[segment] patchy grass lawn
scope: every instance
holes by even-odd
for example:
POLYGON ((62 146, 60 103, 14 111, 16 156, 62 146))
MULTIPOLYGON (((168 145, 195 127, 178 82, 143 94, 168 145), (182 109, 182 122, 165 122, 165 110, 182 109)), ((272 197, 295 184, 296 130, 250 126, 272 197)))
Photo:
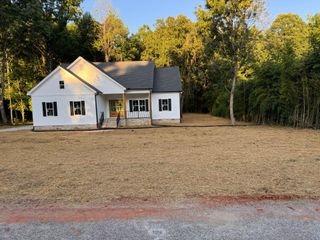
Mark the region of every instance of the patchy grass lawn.
MULTIPOLYGON (((215 127, 211 128, 191 127, 145 129, 135 130, 122 130, 99 132, 47 132, 37 133, 25 131, 21 132, 0 133, 0 204, 34 202, 47 203, 98 204, 121 198, 160 198, 176 200, 204 196, 278 195, 294 194, 304 197, 320 197, 320 131, 260 126, 240 127, 215 127)), ((193 115, 201 121, 209 116, 193 115)))

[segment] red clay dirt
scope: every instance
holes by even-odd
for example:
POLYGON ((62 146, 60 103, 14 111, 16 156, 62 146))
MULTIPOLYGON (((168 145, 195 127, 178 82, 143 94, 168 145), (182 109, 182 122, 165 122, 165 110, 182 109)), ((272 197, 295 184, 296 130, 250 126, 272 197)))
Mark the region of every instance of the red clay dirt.
MULTIPOLYGON (((209 208, 214 208, 237 204, 245 205, 265 201, 288 201, 302 199, 298 196, 292 195, 264 195, 262 196, 256 196, 252 197, 248 196, 236 197, 230 196, 204 197, 191 202, 192 203, 183 207, 173 207, 169 204, 161 201, 154 202, 138 199, 139 200, 128 199, 121 201, 117 201, 107 206, 93 207, 66 207, 52 206, 48 207, 44 206, 32 207, 6 206, 0 207, 0 223, 4 223, 8 224, 15 223, 27 223, 38 222, 42 223, 55 222, 61 222, 65 223, 70 222, 87 222, 112 219, 126 220, 131 219, 149 217, 174 216, 185 215, 187 210, 191 208, 198 208, 202 209, 209 208)), ((256 208, 257 213, 263 213, 264 209, 256 208)))

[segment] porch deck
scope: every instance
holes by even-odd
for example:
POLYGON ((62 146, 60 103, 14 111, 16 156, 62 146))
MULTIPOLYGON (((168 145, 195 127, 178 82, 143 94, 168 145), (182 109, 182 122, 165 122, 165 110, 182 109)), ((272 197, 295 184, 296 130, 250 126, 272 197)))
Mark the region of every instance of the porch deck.
MULTIPOLYGON (((120 118, 119 127, 125 127, 144 126, 150 126, 151 124, 151 117, 150 112, 125 112, 123 111, 118 113, 120 113, 120 118)), ((117 117, 112 117, 106 118, 105 119, 103 115, 101 115, 100 123, 100 127, 103 128, 117 128, 117 117)))

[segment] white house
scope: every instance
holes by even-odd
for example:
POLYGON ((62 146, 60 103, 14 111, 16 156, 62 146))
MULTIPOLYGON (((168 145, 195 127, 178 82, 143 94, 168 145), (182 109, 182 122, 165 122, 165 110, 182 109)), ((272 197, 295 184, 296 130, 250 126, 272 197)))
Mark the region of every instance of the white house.
POLYGON ((120 117, 120 125, 124 127, 128 126, 147 125, 169 123, 179 123, 181 118, 181 95, 182 91, 180 75, 178 67, 172 67, 156 68, 154 62, 148 61, 122 62, 105 63, 101 62, 90 62, 79 56, 72 64, 63 64, 59 66, 31 90, 27 93, 32 99, 33 120, 34 130, 92 129, 104 127, 116 127, 116 121, 118 114, 120 117))

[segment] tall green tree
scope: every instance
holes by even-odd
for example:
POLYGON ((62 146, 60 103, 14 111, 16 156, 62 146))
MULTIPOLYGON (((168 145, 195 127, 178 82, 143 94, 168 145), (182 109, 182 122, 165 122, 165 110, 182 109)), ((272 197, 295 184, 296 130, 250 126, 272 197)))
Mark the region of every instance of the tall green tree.
POLYGON ((269 54, 272 59, 277 60, 281 60, 281 54, 285 53, 289 44, 294 52, 292 53, 298 57, 301 57, 306 54, 309 48, 309 44, 308 37, 309 33, 307 24, 303 21, 299 15, 290 13, 288 14, 281 14, 276 17, 271 26, 266 32, 266 43, 265 47, 269 54))
POLYGON ((79 55, 80 55, 86 59, 93 61, 98 61, 102 59, 103 59, 102 53, 95 48, 94 45, 95 43, 98 39, 100 28, 100 24, 95 20, 93 18, 90 14, 91 13, 85 13, 78 20, 77 19, 75 33, 76 31, 76 39, 79 46, 79 55))
POLYGON ((198 112, 202 110, 204 104, 203 97, 203 93, 205 85, 205 65, 206 63, 203 52, 204 47, 200 37, 197 25, 185 16, 173 17, 169 17, 166 19, 159 19, 157 20, 153 31, 149 26, 145 25, 136 34, 143 44, 143 50, 141 56, 142 60, 153 60, 158 67, 169 66, 179 66, 182 78, 184 95, 183 96, 183 103, 184 111, 193 112, 198 112))
POLYGON ((5 103, 4 101, 5 95, 7 71, 8 60, 8 56, 10 53, 11 44, 15 39, 14 37, 19 13, 15 3, 9 0, 3 0, 0 5, 0 45, 1 67, 1 83, 0 106, 0 111, 2 120, 5 124, 8 122, 5 109, 5 103))
POLYGON ((124 50, 126 42, 128 38, 128 31, 127 27, 123 24, 122 20, 118 17, 114 10, 108 9, 107 16, 104 22, 102 23, 99 36, 95 44, 96 48, 104 53, 105 59, 106 62, 113 61, 123 61, 125 56, 124 50))
POLYGON ((229 90, 229 107, 231 124, 235 126, 234 107, 234 96, 239 73, 247 64, 252 52, 253 40, 252 33, 252 29, 254 26, 264 7, 264 2, 257 0, 206 0, 206 10, 200 10, 198 14, 202 19, 202 21, 209 22, 210 37, 206 40, 208 52, 217 53, 225 58, 232 68, 231 71, 232 73, 231 86, 229 90))

